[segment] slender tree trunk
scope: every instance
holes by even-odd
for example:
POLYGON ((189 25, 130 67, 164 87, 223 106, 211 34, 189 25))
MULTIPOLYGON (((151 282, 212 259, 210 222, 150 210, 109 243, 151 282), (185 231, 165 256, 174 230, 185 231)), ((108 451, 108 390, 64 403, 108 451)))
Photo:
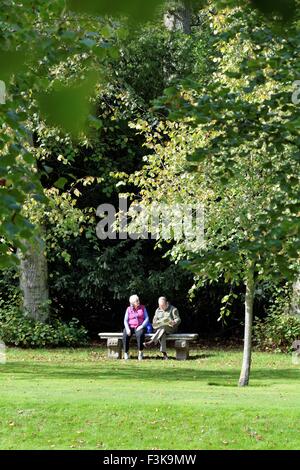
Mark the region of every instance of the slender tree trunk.
POLYGON ((33 245, 25 242, 27 246, 27 249, 26 253, 18 253, 20 261, 20 287, 23 293, 23 309, 29 317, 37 321, 45 322, 49 313, 49 299, 48 284, 47 261, 44 249, 43 241, 40 239, 33 245))
POLYGON ((249 268, 247 273, 246 284, 245 307, 245 318, 244 339, 244 343, 243 360, 242 367, 239 380, 239 386, 244 386, 248 385, 249 381, 250 372, 251 364, 252 340, 252 332, 253 314, 254 292, 255 287, 254 276, 254 262, 249 268))

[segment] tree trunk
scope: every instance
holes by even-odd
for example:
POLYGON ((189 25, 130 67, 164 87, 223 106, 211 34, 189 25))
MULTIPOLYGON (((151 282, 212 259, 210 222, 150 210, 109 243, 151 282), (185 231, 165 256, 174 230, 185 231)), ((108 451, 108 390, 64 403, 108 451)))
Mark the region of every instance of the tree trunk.
POLYGON ((249 381, 251 362, 252 340, 252 333, 253 313, 254 291, 255 287, 254 276, 254 262, 249 268, 247 273, 246 284, 245 307, 245 318, 244 339, 244 343, 243 360, 242 367, 239 380, 239 386, 244 386, 248 385, 249 381))
POLYGON ((40 239, 33 245, 25 242, 27 249, 26 253, 18 253, 20 261, 20 287, 23 293, 23 307, 24 311, 28 316, 36 321, 46 322, 49 312, 49 299, 48 284, 47 261, 44 250, 44 242, 40 239))
POLYGON ((166 28, 170 31, 174 31, 179 30, 186 34, 191 34, 192 10, 192 6, 190 0, 184 0, 178 8, 173 10, 169 10, 164 16, 164 24, 166 28))
POLYGON ((181 10, 182 24, 182 30, 185 34, 189 34, 190 35, 192 31, 191 32, 192 13, 192 9, 190 1, 186 0, 183 5, 182 12, 181 10))

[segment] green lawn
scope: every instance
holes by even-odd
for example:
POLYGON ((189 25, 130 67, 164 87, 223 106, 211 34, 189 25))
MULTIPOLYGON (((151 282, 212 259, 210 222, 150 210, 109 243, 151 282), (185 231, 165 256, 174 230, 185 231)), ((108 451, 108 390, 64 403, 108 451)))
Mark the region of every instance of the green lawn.
POLYGON ((96 348, 75 350, 30 350, 8 349, 7 363, 0 365, 1 394, 0 403, 0 449, 300 449, 300 367, 292 365, 290 355, 278 354, 254 353, 251 385, 247 388, 237 388, 237 384, 242 355, 240 351, 197 350, 189 361, 181 362, 171 360, 167 362, 151 357, 139 363, 135 358, 127 362, 107 360, 105 350, 96 348))

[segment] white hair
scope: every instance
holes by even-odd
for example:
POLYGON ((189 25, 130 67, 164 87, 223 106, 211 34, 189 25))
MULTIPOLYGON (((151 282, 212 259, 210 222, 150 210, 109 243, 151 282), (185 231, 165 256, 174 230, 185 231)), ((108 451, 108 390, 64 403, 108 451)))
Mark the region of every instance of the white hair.
POLYGON ((158 302, 158 304, 161 300, 162 301, 166 303, 168 303, 167 298, 163 296, 161 297, 159 297, 158 302))
POLYGON ((130 305, 132 305, 136 302, 139 301, 139 297, 136 295, 132 295, 129 297, 129 301, 130 305))

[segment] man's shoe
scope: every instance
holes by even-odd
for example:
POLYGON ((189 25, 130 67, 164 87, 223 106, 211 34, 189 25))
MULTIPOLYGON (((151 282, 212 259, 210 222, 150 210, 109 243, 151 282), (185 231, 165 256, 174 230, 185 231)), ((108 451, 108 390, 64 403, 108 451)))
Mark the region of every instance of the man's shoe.
POLYGON ((143 353, 144 352, 140 351, 138 353, 138 359, 139 361, 143 360, 143 353))
POLYGON ((124 360, 129 360, 129 354, 128 353, 124 353, 124 360))

